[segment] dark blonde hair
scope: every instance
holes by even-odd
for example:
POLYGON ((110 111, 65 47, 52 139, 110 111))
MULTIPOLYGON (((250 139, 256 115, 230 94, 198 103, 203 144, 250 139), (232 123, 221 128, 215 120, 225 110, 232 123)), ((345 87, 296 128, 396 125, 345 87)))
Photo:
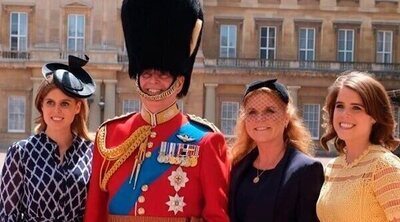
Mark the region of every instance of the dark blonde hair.
POLYGON ((355 71, 342 73, 329 88, 324 107, 323 108, 323 127, 325 128, 325 132, 320 141, 323 147, 328 150, 328 142, 333 139, 336 150, 340 153, 344 153, 345 142, 339 138, 333 127, 333 116, 336 102, 339 91, 344 87, 346 87, 356 92, 360 96, 365 107, 366 113, 372 117, 376 122, 372 127, 371 133, 368 140, 373 144, 378 144, 383 146, 390 150, 396 149, 400 141, 394 137, 394 133, 395 123, 392 111, 390 100, 383 85, 372 77, 367 73, 355 71))
POLYGON ((285 104, 275 91, 265 87, 249 92, 243 100, 240 110, 240 114, 237 120, 236 129, 236 133, 237 137, 232 148, 232 160, 233 164, 235 164, 256 147, 254 140, 249 136, 246 130, 245 123, 245 115, 244 108, 248 99, 249 98, 256 93, 261 93, 269 94, 279 99, 283 107, 285 107, 288 117, 289 121, 287 126, 283 134, 283 140, 287 143, 285 144, 290 144, 300 151, 304 153, 309 154, 310 146, 312 142, 310 133, 301 120, 297 113, 297 110, 290 99, 288 104, 285 104))
MULTIPOLYGON (((35 120, 36 125, 35 130, 35 134, 46 130, 47 126, 44 120, 43 115, 42 107, 45 96, 52 90, 59 87, 53 82, 52 76, 49 76, 47 79, 43 80, 38 89, 35 100, 35 106, 40 114, 35 120)), ((73 121, 71 125, 71 131, 81 137, 87 140, 93 140, 89 133, 87 126, 87 122, 89 110, 88 104, 86 99, 77 98, 75 97, 70 97, 75 99, 76 102, 80 102, 81 104, 80 113, 76 114, 73 121)))

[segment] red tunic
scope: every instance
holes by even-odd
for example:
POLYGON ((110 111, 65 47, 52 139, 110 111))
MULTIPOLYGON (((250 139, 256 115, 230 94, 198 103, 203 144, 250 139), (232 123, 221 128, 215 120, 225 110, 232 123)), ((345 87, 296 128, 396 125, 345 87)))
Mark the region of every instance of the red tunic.
MULTIPOLYGON (((110 177, 106 184, 105 191, 100 188, 101 179, 105 176, 105 169, 110 169, 117 160, 109 161, 104 161, 105 155, 99 150, 99 141, 96 140, 94 151, 93 168, 85 214, 85 222, 105 222, 108 215, 123 215, 169 217, 198 217, 208 221, 216 221, 220 222, 229 221, 227 214, 227 195, 229 171, 230 167, 227 154, 227 147, 223 135, 200 123, 191 119, 180 112, 168 120, 151 128, 151 134, 147 138, 146 154, 136 181, 136 188, 134 188, 135 174, 130 181, 135 159, 139 149, 135 150, 110 177), (188 156, 196 156, 197 150, 197 163, 192 166, 182 165, 172 161, 165 163, 158 158, 163 153, 177 156, 179 154, 173 152, 171 143, 180 148, 184 144, 190 144, 192 149, 188 156), (160 147, 164 143, 164 151, 160 147)), ((139 113, 108 121, 104 124, 106 128, 105 145, 107 149, 112 149, 123 143, 141 126, 150 126, 139 113)), ((98 132, 96 138, 100 137, 98 132)))

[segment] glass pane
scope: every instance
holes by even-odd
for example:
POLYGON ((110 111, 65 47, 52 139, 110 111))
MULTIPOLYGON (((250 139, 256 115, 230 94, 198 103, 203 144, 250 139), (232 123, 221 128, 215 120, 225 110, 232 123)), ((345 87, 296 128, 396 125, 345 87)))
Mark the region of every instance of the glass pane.
POLYGON ((384 45, 385 45, 385 52, 391 52, 391 42, 387 41, 386 41, 384 45))
POLYGON ((345 61, 344 54, 343 52, 338 52, 338 60, 341 62, 345 61))
POLYGON ((232 47, 236 47, 236 28, 237 27, 233 26, 235 28, 231 29, 229 37, 230 42, 229 40, 229 46, 232 47))
POLYGON ((235 48, 229 48, 228 52, 229 51, 228 57, 231 58, 235 58, 236 56, 236 52, 235 48))
POLYGON ((75 51, 75 40, 71 38, 69 38, 68 41, 68 50, 71 51, 75 51))
POLYGON ((270 27, 269 32, 269 36, 273 38, 275 37, 275 28, 274 27, 270 27))
POLYGON ((84 51, 84 40, 82 39, 77 39, 76 43, 77 41, 77 46, 76 50, 79 51, 84 51))
POLYGON ((12 51, 14 51, 18 50, 18 38, 16 37, 11 37, 11 47, 10 47, 12 51))
POLYGON ((261 30, 261 37, 267 37, 267 28, 266 27, 262 27, 261 30))
POLYGON ((267 48, 267 38, 264 38, 264 37, 260 39, 260 43, 261 47, 265 48, 266 46, 267 48))
POLYGON ((346 61, 348 62, 352 62, 352 52, 347 52, 346 55, 346 61))
POLYGON ((338 50, 344 50, 345 46, 345 42, 343 40, 339 40, 338 43, 338 50))
POLYGON ((275 59, 274 56, 274 50, 268 50, 268 59, 272 60, 275 59))
POLYGON ((314 55, 313 51, 308 51, 307 54, 307 61, 315 60, 314 59, 313 55, 314 55))
POLYGON ((25 13, 21 13, 20 16, 20 31, 19 29, 20 33, 18 34, 23 35, 25 36, 27 33, 27 15, 25 13))
POLYGON ((77 19, 77 36, 79 37, 83 37, 84 35, 84 16, 78 16, 77 19))
POLYGON ((270 38, 269 41, 268 47, 273 48, 275 47, 275 39, 274 38, 270 38))
POLYGON ((304 61, 307 59, 305 57, 306 55, 305 51, 301 50, 303 51, 300 51, 300 61, 304 61))
POLYGON ((343 30, 339 30, 338 35, 338 39, 339 41, 343 41, 345 38, 345 31, 343 30))
POLYGON ((308 39, 308 42, 307 49, 314 49, 314 40, 312 39, 308 39))
POLYGON ((26 37, 23 37, 19 38, 20 42, 19 49, 19 51, 27 51, 27 39, 26 37))
POLYGON ((261 49, 260 52, 260 58, 262 59, 266 59, 267 57, 267 53, 265 52, 268 52, 264 49, 261 49))
POLYGON ((18 33, 18 14, 16 13, 12 13, 11 16, 11 34, 13 35, 17 35, 18 33))
POLYGON ((227 48, 225 47, 220 47, 220 57, 224 58, 228 57, 227 48))
POLYGON ((75 37, 76 35, 76 29, 75 31, 76 23, 76 17, 72 15, 71 15, 69 16, 68 17, 68 36, 71 37, 75 37))

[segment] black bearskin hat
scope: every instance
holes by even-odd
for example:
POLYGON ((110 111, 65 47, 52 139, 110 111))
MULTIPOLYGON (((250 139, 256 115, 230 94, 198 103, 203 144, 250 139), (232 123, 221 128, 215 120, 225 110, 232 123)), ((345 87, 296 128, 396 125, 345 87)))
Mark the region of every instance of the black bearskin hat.
POLYGON ((150 69, 155 69, 161 71, 168 72, 175 77, 181 76, 185 77, 184 85, 178 97, 185 96, 189 88, 191 76, 195 59, 201 38, 203 19, 203 14, 199 0, 124 0, 122 4, 121 17, 129 61, 129 76, 134 79, 145 70, 150 69))

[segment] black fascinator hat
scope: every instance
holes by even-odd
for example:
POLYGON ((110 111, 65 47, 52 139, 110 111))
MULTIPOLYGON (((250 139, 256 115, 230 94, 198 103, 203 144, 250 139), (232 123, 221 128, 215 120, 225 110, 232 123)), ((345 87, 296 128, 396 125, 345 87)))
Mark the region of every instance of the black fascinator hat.
POLYGON ((185 96, 189 88, 191 76, 195 59, 200 42, 203 23, 203 14, 199 0, 124 0, 122 4, 121 13, 121 17, 129 61, 129 76, 134 79, 143 73, 144 70, 153 69, 165 72, 169 72, 173 77, 184 76, 185 78, 184 85, 178 97, 185 96))
POLYGON ((260 88, 265 87, 270 89, 276 92, 282 101, 286 104, 290 103, 289 102, 289 94, 285 86, 277 81, 277 79, 272 79, 263 81, 258 80, 253 82, 247 85, 245 92, 243 96, 243 100, 245 98, 247 94, 260 88))
POLYGON ((92 78, 82 67, 86 65, 89 60, 89 57, 85 55, 85 60, 71 55, 68 58, 68 65, 63 64, 59 63, 51 63, 45 64, 42 68, 42 73, 46 80, 49 75, 53 75, 53 80, 56 86, 62 90, 66 94, 72 97, 85 98, 90 97, 95 91, 96 86, 92 78))

